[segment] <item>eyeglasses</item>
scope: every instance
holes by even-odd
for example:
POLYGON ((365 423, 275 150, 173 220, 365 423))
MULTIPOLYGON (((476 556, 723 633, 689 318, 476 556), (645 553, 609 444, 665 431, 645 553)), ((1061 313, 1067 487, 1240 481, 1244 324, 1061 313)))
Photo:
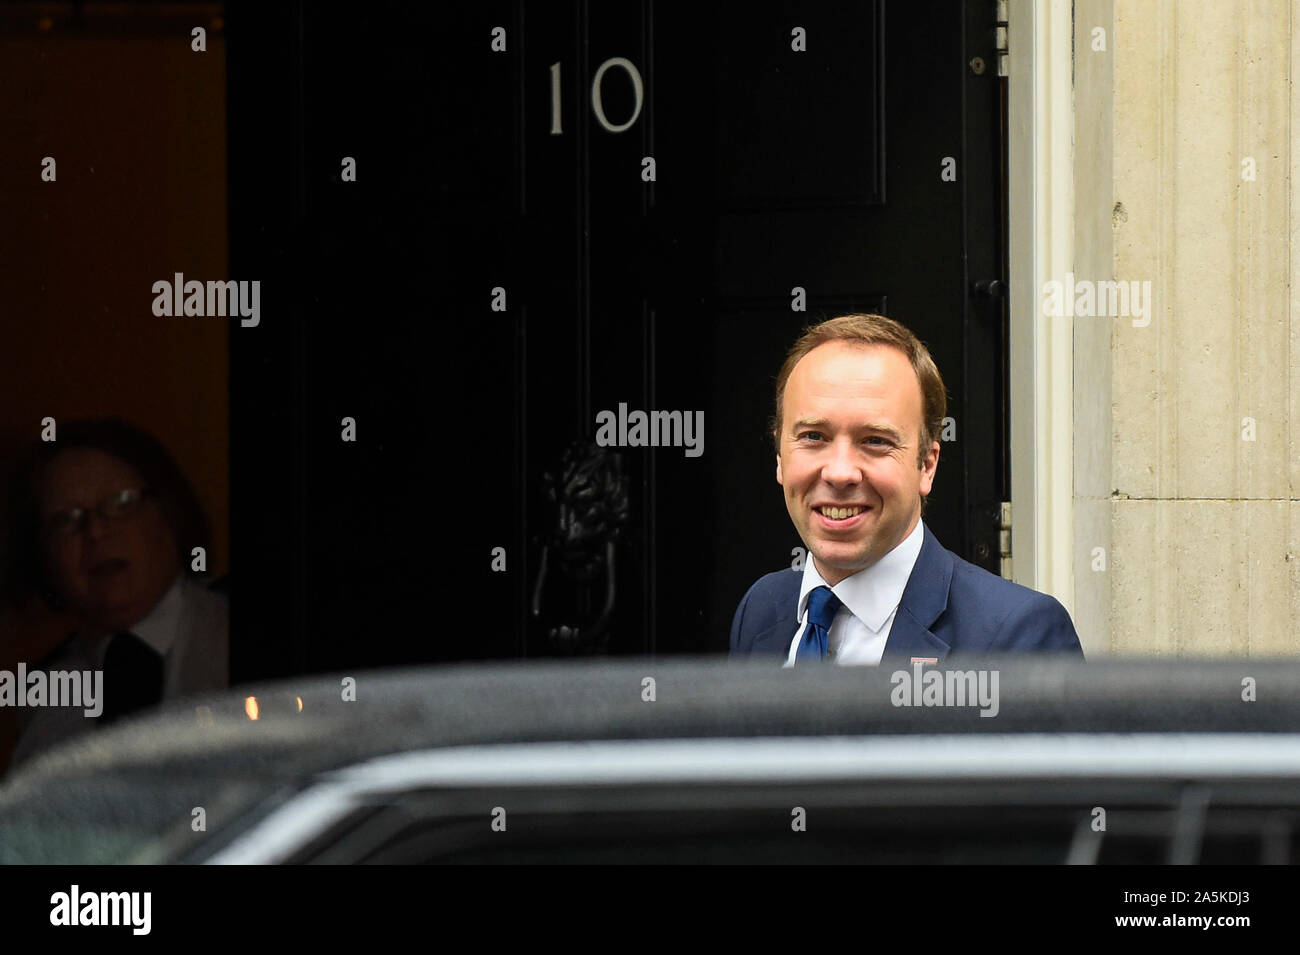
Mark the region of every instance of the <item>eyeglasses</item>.
MULTIPOLYGON (((149 486, 137 489, 128 488, 117 491, 103 498, 95 505, 94 509, 104 520, 115 520, 127 517, 136 511, 145 498, 152 495, 153 491, 149 486)), ((89 510, 80 506, 55 512, 46 522, 46 532, 58 537, 70 537, 82 531, 86 525, 89 515, 89 510)))

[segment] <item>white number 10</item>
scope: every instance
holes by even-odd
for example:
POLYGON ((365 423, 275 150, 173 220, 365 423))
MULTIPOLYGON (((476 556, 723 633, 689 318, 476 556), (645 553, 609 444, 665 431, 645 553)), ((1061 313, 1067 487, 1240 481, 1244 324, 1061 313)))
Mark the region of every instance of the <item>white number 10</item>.
MULTIPOLYGON (((619 133, 629 129, 636 121, 642 109, 644 94, 641 76, 634 64, 624 57, 613 57, 603 62, 597 70, 592 82, 591 97, 593 113, 601 126, 608 132, 619 133), (604 74, 612 67, 620 67, 626 71, 633 84, 635 104, 631 117, 621 125, 612 125, 605 114, 602 101, 601 86, 604 74)), ((552 117, 550 134, 561 135, 561 64, 557 62, 550 66, 551 82, 551 111, 552 117)))

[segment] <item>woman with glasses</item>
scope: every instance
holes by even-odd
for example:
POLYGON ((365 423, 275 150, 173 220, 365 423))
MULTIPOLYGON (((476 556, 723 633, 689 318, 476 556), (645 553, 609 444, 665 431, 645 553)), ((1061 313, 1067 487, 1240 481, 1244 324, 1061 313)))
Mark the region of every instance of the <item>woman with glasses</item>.
POLYGON ((52 609, 71 612, 77 628, 43 660, 27 668, 55 671, 103 670, 104 712, 90 719, 77 707, 30 708, 22 711, 23 725, 13 759, 14 763, 56 742, 171 698, 223 688, 228 685, 228 610, 226 597, 210 590, 190 569, 194 547, 210 548, 209 526, 190 484, 157 438, 118 419, 69 422, 58 427, 57 441, 33 444, 11 478, 8 595, 11 602, 34 592, 52 609))

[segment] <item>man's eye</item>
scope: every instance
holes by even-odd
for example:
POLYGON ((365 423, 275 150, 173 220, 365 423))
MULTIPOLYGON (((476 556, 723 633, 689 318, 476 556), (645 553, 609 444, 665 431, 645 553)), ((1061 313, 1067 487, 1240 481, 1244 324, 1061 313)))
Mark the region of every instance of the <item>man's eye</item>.
POLYGON ((886 445, 892 444, 891 442, 884 438, 877 436, 868 437, 868 441, 879 441, 886 445))
POLYGON ((819 438, 822 436, 820 432, 806 431, 799 435, 799 439, 819 438))

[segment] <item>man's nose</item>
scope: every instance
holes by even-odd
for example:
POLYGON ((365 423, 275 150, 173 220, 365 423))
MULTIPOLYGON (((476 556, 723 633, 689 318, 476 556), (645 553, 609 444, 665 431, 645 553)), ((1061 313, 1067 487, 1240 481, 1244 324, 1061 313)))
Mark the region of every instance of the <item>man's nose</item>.
POLYGON ((854 483, 862 480, 862 470, 857 459, 857 450, 849 439, 833 441, 828 450, 829 457, 823 466, 823 478, 833 483, 854 483))

